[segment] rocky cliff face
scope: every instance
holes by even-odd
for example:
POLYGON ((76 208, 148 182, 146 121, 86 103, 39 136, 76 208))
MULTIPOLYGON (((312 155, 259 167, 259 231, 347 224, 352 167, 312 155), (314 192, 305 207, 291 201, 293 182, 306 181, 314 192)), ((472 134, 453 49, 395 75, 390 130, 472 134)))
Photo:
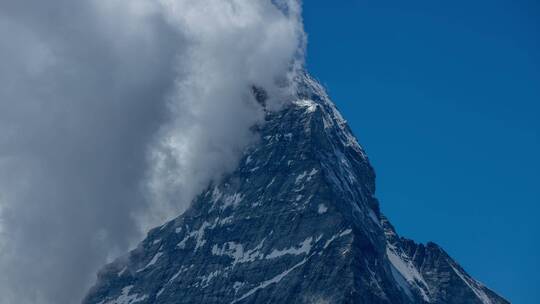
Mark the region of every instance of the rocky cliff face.
POLYGON ((432 243, 424 245, 399 237, 381 212, 375 194, 375 174, 365 154, 339 113, 318 84, 306 75, 299 82, 297 100, 281 111, 267 114, 266 123, 260 127, 261 141, 247 150, 238 168, 219 183, 211 185, 197 197, 190 209, 178 218, 152 230, 138 248, 104 268, 98 275, 98 281, 84 300, 83 304, 180 303, 462 303, 494 304, 509 303, 473 279, 439 247, 432 243))

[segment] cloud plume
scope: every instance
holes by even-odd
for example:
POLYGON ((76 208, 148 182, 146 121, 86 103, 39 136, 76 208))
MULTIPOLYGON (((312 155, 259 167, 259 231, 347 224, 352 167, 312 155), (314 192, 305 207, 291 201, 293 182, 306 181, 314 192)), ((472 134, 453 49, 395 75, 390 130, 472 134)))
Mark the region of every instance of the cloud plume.
POLYGON ((185 210, 193 196, 212 180, 234 167, 243 148, 258 138, 249 128, 262 121, 264 111, 251 94, 252 85, 266 88, 270 110, 279 108, 290 93, 290 80, 302 64, 304 37, 299 3, 295 0, 146 0, 22 1, 9 0, 0 2, 0 36, 4 38, 0 50, 0 216, 0 304, 69 304, 79 302, 101 265, 129 249, 148 227, 175 216, 185 210))

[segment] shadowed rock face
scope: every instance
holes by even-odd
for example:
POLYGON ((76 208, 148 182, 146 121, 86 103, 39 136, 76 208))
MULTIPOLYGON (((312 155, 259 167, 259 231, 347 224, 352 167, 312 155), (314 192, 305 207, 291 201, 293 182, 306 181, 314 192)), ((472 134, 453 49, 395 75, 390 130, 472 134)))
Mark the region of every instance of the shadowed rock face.
POLYGON ((99 274, 97 283, 84 300, 83 304, 180 303, 462 303, 494 304, 509 303, 473 279, 439 247, 432 243, 424 245, 399 237, 385 217, 380 212, 375 194, 375 174, 365 154, 341 116, 318 83, 305 75, 299 82, 297 101, 279 112, 267 114, 266 123, 259 128, 261 139, 259 143, 247 149, 239 167, 218 184, 211 185, 196 198, 191 208, 178 218, 152 230, 138 248, 104 268, 99 274))

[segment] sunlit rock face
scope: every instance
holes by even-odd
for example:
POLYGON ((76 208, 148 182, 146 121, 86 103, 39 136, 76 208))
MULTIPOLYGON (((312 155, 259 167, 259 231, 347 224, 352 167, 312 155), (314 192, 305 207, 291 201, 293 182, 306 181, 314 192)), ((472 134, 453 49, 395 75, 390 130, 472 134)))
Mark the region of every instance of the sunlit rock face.
MULTIPOLYGON (((432 243, 424 245, 399 237, 389 222, 380 212, 375 193, 375 175, 366 155, 341 116, 320 85, 308 76, 302 76, 298 81, 297 95, 294 102, 277 112, 267 112, 266 123, 256 128, 261 140, 246 150, 238 168, 219 182, 211 185, 196 198, 191 208, 176 219, 150 231, 146 239, 132 252, 105 267, 99 274, 97 282, 84 300, 83 304, 180 303, 464 303, 492 304, 509 303, 473 279, 439 247, 432 243)), ((264 93, 260 87, 253 91, 264 105, 264 93)))

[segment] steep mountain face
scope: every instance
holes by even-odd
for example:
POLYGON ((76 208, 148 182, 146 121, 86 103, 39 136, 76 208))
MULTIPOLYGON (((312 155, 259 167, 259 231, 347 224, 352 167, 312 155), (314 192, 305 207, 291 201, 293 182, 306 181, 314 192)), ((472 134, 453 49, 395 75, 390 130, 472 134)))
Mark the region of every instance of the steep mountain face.
POLYGON ((190 209, 178 218, 152 230, 138 248, 104 268, 99 274, 97 283, 84 300, 83 304, 180 303, 453 303, 495 304, 508 302, 473 279, 439 247, 432 243, 424 245, 399 237, 389 222, 380 212, 375 194, 375 174, 365 154, 339 113, 318 83, 305 75, 299 82, 298 95, 295 102, 278 112, 268 112, 265 125, 260 126, 261 141, 247 150, 238 168, 217 184, 211 185, 197 197, 190 209))

